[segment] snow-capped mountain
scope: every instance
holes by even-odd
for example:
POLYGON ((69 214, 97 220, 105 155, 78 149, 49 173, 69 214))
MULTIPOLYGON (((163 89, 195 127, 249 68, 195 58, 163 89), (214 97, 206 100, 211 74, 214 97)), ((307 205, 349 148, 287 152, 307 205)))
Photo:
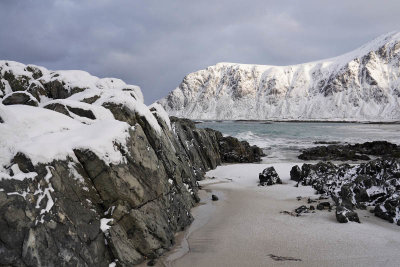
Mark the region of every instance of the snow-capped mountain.
POLYGON ((393 32, 381 36, 359 48, 349 53, 334 58, 297 65, 284 66, 253 65, 229 63, 219 63, 202 70, 187 75, 181 84, 166 97, 158 101, 170 115, 195 119, 243 119, 312 120, 382 121, 400 121, 400 32, 393 32))

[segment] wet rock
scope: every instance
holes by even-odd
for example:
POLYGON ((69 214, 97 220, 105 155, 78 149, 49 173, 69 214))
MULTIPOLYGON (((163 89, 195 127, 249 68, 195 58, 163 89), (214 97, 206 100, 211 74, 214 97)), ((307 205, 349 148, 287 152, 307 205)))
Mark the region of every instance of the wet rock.
POLYGON ((360 223, 360 221, 357 213, 354 211, 343 206, 339 205, 336 209, 336 218, 338 222, 342 223, 346 223, 350 221, 356 222, 360 223))
POLYGON ((307 149, 303 151, 301 155, 298 156, 299 159, 306 160, 322 160, 326 161, 331 160, 352 161, 363 160, 370 160, 370 157, 367 155, 377 156, 381 156, 400 157, 400 148, 398 145, 390 143, 386 141, 374 141, 372 142, 367 142, 362 144, 346 145, 339 145, 319 146, 307 149))
POLYGON ((34 106, 38 106, 38 102, 32 95, 27 92, 22 92, 15 92, 7 95, 3 98, 2 103, 5 105, 13 105, 18 104, 34 106))
POLYGON ((274 168, 275 167, 271 167, 264 169, 262 173, 259 174, 259 177, 260 185, 264 186, 266 185, 268 186, 276 184, 282 184, 282 182, 274 168))
POLYGON ((213 194, 212 195, 212 201, 218 201, 219 200, 218 196, 217 196, 213 194))

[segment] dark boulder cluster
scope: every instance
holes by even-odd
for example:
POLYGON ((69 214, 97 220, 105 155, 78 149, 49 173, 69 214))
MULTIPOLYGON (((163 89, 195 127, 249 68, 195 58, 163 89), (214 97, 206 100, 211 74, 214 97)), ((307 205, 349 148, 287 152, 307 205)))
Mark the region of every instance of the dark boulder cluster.
POLYGON ((298 157, 299 159, 306 160, 314 160, 333 161, 331 160, 346 161, 371 160, 370 156, 380 156, 393 157, 400 158, 400 148, 398 145, 390 143, 386 141, 374 141, 372 142, 366 142, 362 144, 358 144, 350 145, 352 144, 341 145, 337 144, 325 146, 319 146, 307 149, 304 150, 298 157))
MULTIPOLYGON (((357 214, 354 210, 357 208, 364 209, 371 206, 375 215, 388 221, 400 225, 400 159, 394 158, 380 158, 369 162, 354 166, 347 164, 336 165, 329 162, 320 162, 314 165, 304 164, 301 169, 297 166, 293 167, 291 173, 291 179, 297 181, 299 184, 312 186, 320 194, 330 195, 336 204, 336 217, 339 222, 355 221, 359 221, 357 214)), ((323 203, 319 203, 317 207, 319 209, 323 203)))
POLYGON ((265 169, 264 169, 262 173, 259 174, 259 185, 264 186, 270 186, 276 184, 282 184, 282 182, 274 167, 269 167, 265 169))

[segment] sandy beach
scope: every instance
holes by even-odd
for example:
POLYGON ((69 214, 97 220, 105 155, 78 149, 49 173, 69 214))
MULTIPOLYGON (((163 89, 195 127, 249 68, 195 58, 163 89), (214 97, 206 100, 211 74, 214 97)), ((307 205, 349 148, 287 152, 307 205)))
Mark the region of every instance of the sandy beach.
POLYGON ((289 180, 289 172, 294 163, 279 163, 275 164, 240 164, 221 166, 207 173, 208 177, 213 178, 201 182, 203 189, 201 194, 202 204, 192 210, 196 220, 186 232, 179 235, 177 244, 171 252, 158 261, 158 265, 165 266, 397 266, 400 261, 400 227, 376 217, 368 211, 358 211, 362 224, 354 223, 340 224, 336 220, 334 211, 318 211, 297 217, 281 213, 281 211, 291 211, 302 205, 306 205, 309 197, 315 199, 319 198, 311 187, 294 187, 295 183, 289 180), (272 165, 274 166, 284 184, 267 187, 257 186, 259 172, 272 165), (220 201, 211 201, 211 194, 216 194, 220 201), (302 200, 296 200, 299 195, 302 200))

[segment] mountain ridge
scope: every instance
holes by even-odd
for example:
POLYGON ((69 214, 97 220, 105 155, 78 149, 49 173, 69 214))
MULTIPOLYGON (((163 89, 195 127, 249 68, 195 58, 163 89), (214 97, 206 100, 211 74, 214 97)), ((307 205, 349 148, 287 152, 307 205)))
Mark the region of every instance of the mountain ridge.
POLYGON ((399 100, 400 74, 399 70, 400 54, 400 32, 392 32, 381 36, 353 51, 337 57, 300 64, 285 66, 260 65, 227 63, 220 63, 187 75, 179 86, 164 98, 158 101, 171 115, 196 119, 257 119, 316 120, 383 121, 398 121, 400 117, 399 100))

